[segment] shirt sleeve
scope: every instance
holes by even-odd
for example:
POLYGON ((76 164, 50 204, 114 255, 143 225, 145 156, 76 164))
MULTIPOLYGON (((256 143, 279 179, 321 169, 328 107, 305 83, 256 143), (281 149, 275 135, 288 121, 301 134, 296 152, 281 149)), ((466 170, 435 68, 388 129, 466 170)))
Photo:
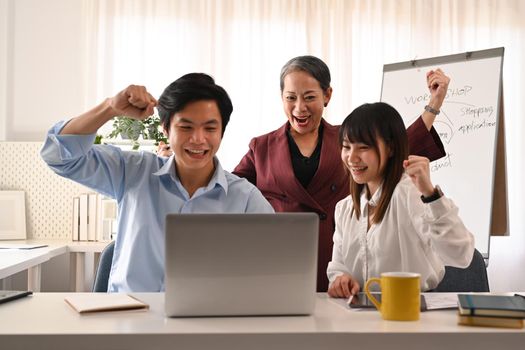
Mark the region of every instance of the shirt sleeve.
POLYGON ((255 154, 256 140, 254 137, 250 142, 249 146, 249 150, 241 160, 238 164, 233 171, 234 174, 240 177, 245 178, 251 183, 255 185, 257 180, 257 175, 255 163, 255 154))
POLYGON ((465 226, 458 214, 458 208, 449 198, 443 197, 430 203, 425 204, 421 200, 419 191, 412 185, 408 197, 408 205, 409 217, 413 219, 413 223, 423 242, 430 240, 432 247, 445 265, 463 268, 469 267, 474 251, 474 236, 465 226))
POLYGON ((54 172, 61 176, 72 180, 103 194, 118 200, 122 197, 125 175, 125 163, 124 158, 120 149, 116 147, 104 145, 93 145, 95 134, 85 135, 60 135, 60 132, 67 123, 62 121, 53 126, 48 133, 40 153, 43 160, 54 172))
POLYGON ((433 126, 430 130, 428 130, 420 115, 416 121, 407 128, 407 132, 409 145, 409 150, 410 154, 422 156, 426 157, 433 161, 443 157, 447 154, 446 153, 442 141, 433 126))
POLYGON ((333 237, 333 246, 332 259, 329 263, 327 269, 327 276, 329 280, 329 284, 333 283, 336 278, 341 275, 346 274, 351 275, 350 271, 347 268, 344 263, 344 259, 342 251, 343 232, 342 223, 342 218, 344 214, 342 208, 342 202, 340 202, 336 205, 335 212, 335 231, 333 237))
POLYGON ((250 193, 246 209, 246 213, 275 213, 274 209, 270 204, 264 197, 260 191, 254 186, 253 190, 250 193))

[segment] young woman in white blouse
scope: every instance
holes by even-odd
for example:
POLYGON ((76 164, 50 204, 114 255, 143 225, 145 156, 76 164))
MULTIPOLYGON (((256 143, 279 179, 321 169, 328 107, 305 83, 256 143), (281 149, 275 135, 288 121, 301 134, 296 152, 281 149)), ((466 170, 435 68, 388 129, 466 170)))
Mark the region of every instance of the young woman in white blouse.
POLYGON ((350 195, 338 203, 335 210, 336 224, 332 260, 328 265, 327 272, 330 283, 328 293, 332 297, 348 297, 358 292, 368 278, 377 277, 383 272, 395 271, 414 272, 421 274, 421 291, 434 289, 444 276, 444 265, 466 268, 472 259, 474 250, 474 237, 467 229, 458 215, 458 209, 451 200, 445 197, 438 186, 434 187, 430 179, 429 162, 427 158, 408 155, 408 144, 406 131, 402 118, 394 108, 384 102, 359 106, 344 121, 340 130, 339 141, 342 148, 341 157, 345 166, 350 173, 350 195))

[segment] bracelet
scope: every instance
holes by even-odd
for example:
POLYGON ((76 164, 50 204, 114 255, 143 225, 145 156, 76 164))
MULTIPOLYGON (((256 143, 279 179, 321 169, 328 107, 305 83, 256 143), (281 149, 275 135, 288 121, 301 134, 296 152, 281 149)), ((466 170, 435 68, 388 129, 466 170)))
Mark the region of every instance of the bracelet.
POLYGON ((436 185, 434 189, 434 193, 427 197, 426 197, 422 195, 420 197, 423 203, 430 203, 440 198, 444 195, 439 185, 436 185))
POLYGON ((440 112, 440 110, 437 110, 433 108, 428 105, 425 105, 424 110, 425 108, 425 111, 429 112, 437 116, 440 112))

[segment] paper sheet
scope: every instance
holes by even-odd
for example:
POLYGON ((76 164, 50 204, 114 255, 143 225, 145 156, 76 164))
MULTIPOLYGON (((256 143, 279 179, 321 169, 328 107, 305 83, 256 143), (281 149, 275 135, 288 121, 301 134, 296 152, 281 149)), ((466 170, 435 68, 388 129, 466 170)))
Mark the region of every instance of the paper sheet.
POLYGON ((427 310, 451 309, 458 309, 458 298, 456 293, 424 293, 425 299, 427 306, 427 310))

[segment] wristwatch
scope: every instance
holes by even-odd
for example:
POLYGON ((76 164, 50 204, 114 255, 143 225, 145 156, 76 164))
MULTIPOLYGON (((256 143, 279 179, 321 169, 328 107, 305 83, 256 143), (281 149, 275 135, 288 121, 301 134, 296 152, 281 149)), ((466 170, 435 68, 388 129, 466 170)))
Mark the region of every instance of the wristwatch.
POLYGON ((425 108, 425 111, 429 112, 437 116, 440 112, 440 110, 437 110, 433 108, 428 105, 425 105, 424 110, 425 108))
POLYGON ((434 189, 434 193, 427 197, 426 197, 423 195, 421 195, 421 199, 423 203, 430 203, 440 198, 444 195, 439 185, 436 185, 434 189))

